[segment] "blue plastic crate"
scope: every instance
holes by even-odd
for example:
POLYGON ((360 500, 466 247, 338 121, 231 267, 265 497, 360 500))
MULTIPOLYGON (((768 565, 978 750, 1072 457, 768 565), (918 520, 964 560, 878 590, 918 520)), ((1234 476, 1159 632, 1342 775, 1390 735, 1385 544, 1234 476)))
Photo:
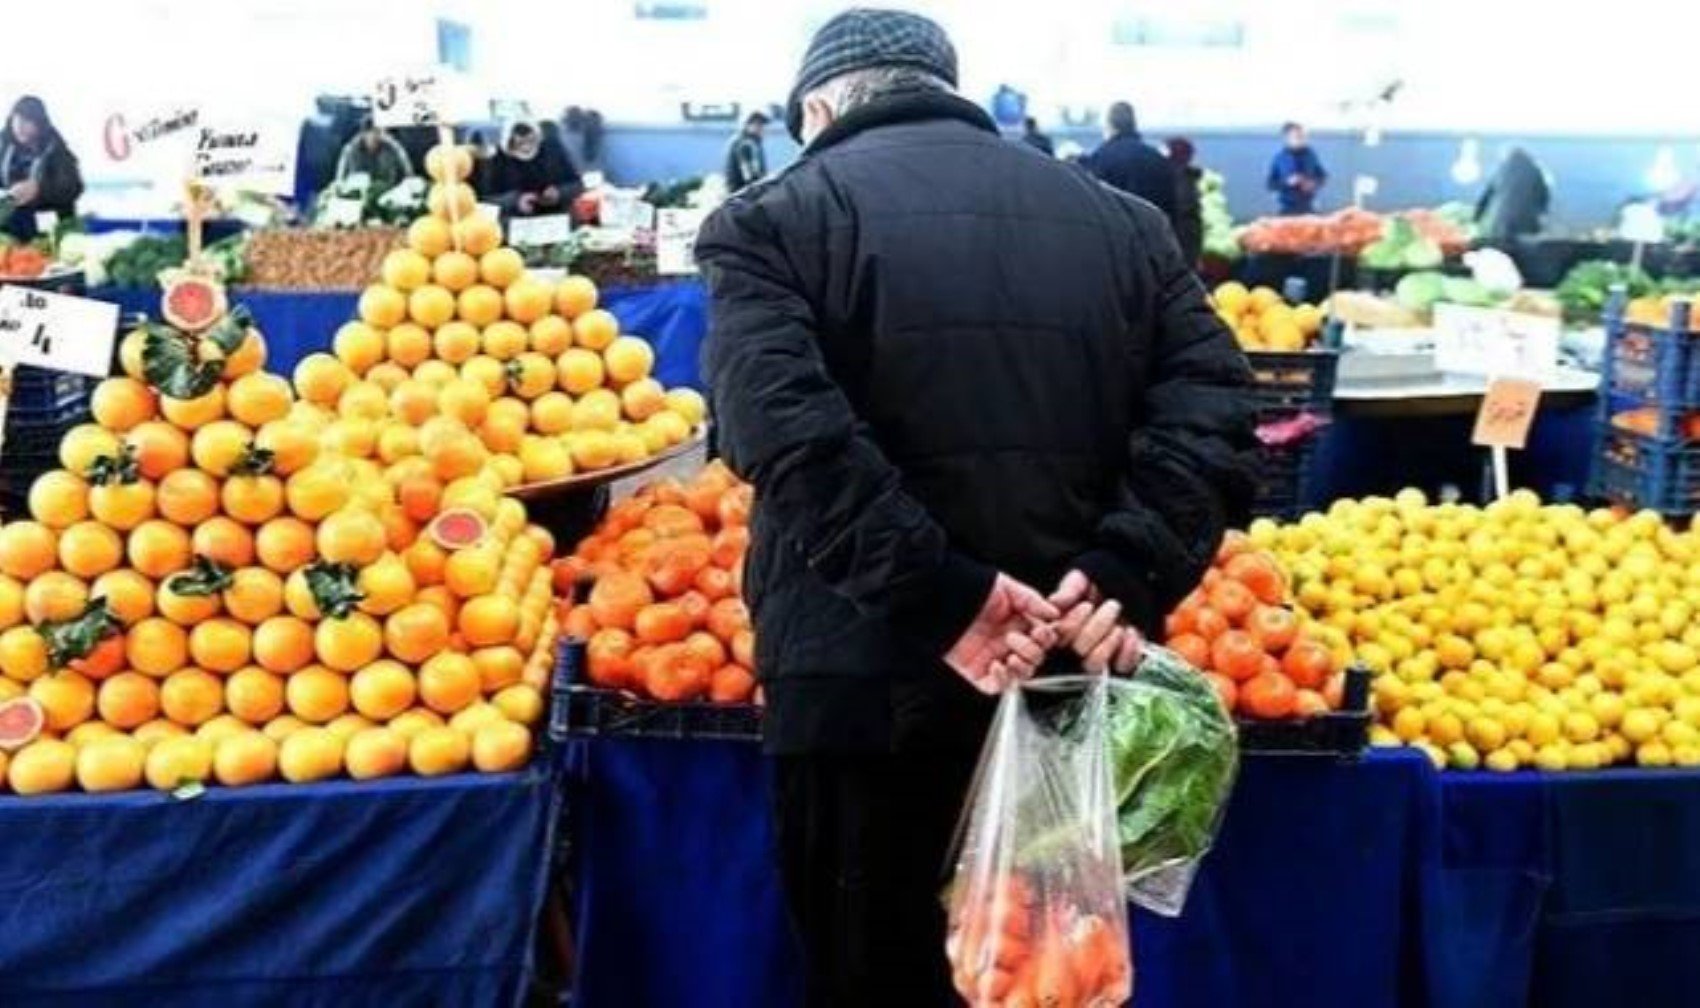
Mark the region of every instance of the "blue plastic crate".
POLYGON ((1686 516, 1700 510, 1700 447, 1624 431, 1601 423, 1596 430, 1596 447, 1591 484, 1594 495, 1626 506, 1653 510, 1669 516, 1686 516))

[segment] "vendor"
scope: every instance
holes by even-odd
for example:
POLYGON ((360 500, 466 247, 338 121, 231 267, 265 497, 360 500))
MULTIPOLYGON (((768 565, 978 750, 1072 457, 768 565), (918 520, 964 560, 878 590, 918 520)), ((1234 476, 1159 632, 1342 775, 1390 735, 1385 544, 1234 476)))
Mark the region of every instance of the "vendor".
POLYGON ((491 163, 484 198, 499 203, 508 215, 527 216, 565 213, 584 188, 579 174, 559 140, 548 137, 533 124, 522 122, 511 126, 506 141, 491 163))
POLYGON ((1542 229, 1542 219, 1550 206, 1550 191, 1543 171, 1531 155, 1522 147, 1512 147, 1478 200, 1473 217, 1482 240, 1492 242, 1507 242, 1522 236, 1536 234, 1542 229))
POLYGON ((1287 122, 1282 129, 1283 146, 1272 159, 1267 179, 1268 188, 1276 193, 1281 215, 1307 215, 1313 211, 1316 194, 1327 181, 1328 175, 1315 151, 1310 147, 1304 126, 1296 122, 1287 122))
POLYGON ((368 116, 362 120, 359 132, 344 145, 338 163, 335 177, 340 182, 355 174, 365 174, 370 178, 372 188, 379 192, 385 192, 416 174, 405 148, 368 116))
POLYGON ((29 241, 37 236, 36 214, 50 211, 65 217, 75 216, 77 200, 84 188, 77 159, 54 126, 40 98, 24 95, 13 107, 4 134, 0 138, 0 182, 9 201, 0 229, 18 240, 29 241))

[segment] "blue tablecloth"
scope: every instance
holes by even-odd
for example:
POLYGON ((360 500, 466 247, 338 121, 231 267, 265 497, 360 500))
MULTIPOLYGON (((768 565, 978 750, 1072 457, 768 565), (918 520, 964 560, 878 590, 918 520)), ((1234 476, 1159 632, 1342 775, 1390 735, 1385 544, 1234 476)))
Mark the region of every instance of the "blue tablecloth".
POLYGON ((273 1006, 516 1005, 531 971, 534 929, 546 879, 556 780, 538 769, 518 774, 211 790, 187 802, 152 793, 0 799, 0 1004, 8 1006, 273 1006))
MULTIPOLYGON (((706 325, 705 290, 696 281, 679 281, 644 287, 612 288, 601 292, 600 303, 618 316, 623 331, 647 337, 657 350, 656 377, 669 387, 684 385, 699 388, 698 351, 706 325)), ((289 375, 298 361, 309 353, 329 349, 335 330, 355 315, 358 291, 272 291, 236 289, 231 300, 249 307, 268 343, 268 370, 289 375)), ((118 304, 122 312, 158 315, 158 291, 97 287, 88 296, 118 304)))
MULTIPOLYGON (((1418 753, 1397 749, 1347 764, 1318 758, 1253 758, 1246 762, 1218 844, 1199 876, 1185 915, 1176 921, 1140 914, 1135 923, 1137 1008, 1502 1008, 1693 1004, 1700 982, 1700 819, 1700 775, 1682 772, 1543 775, 1436 774, 1418 753)), ((590 746, 571 790, 579 888, 580 1008, 797 1005, 797 963, 774 878, 763 764, 752 746, 656 741, 600 741, 590 746)))

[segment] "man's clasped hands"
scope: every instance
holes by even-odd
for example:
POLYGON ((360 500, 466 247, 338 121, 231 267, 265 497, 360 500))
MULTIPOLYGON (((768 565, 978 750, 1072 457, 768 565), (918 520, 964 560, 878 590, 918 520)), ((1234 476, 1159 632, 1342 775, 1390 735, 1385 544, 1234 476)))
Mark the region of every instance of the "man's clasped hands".
POLYGON ((1139 631, 1123 623, 1120 603, 1104 599, 1088 578, 1079 571, 1069 571, 1048 598, 1032 588, 1001 573, 995 578, 992 589, 976 618, 944 658, 946 663, 979 691, 992 695, 1034 675, 1052 648, 1067 647, 1080 657, 1084 670, 1093 674, 1131 672, 1139 662, 1143 641, 1139 631))

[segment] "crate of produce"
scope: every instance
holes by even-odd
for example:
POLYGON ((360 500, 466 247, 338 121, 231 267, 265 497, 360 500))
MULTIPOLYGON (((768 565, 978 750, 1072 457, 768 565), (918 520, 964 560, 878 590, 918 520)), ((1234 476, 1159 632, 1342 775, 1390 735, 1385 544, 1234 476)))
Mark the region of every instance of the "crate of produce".
POLYGON ((1237 721, 1242 753, 1339 756, 1356 756, 1367 748, 1372 717, 1369 707, 1369 673, 1362 667, 1354 666, 1346 671, 1343 702, 1340 709, 1302 719, 1260 720, 1241 718, 1237 721))
POLYGON ((1602 361, 1602 385, 1613 396, 1630 397, 1643 403, 1667 407, 1700 406, 1700 353, 1696 349, 1696 335, 1688 331, 1689 318, 1686 303, 1678 303, 1672 310, 1668 325, 1651 325, 1644 321, 1629 321, 1620 314, 1609 315, 1606 323, 1607 345, 1602 361))
POLYGON ((581 680, 585 657, 585 642, 564 638, 558 646, 556 666, 552 682, 550 740, 558 745, 574 738, 618 737, 756 742, 761 734, 761 707, 751 703, 659 702, 624 691, 595 687, 581 680))
POLYGON ((1308 350, 1291 352, 1267 351, 1248 351, 1247 356, 1254 374, 1254 396, 1262 412, 1304 409, 1322 413, 1330 413, 1334 394, 1339 356, 1336 350, 1317 348, 1308 350))
POLYGON ((1252 507, 1253 515, 1259 517, 1294 518, 1315 507, 1312 472, 1317 442, 1313 437, 1296 444, 1288 445, 1266 445, 1259 448, 1259 473, 1258 484, 1252 507))
POLYGON ((1598 426, 1591 486, 1594 495, 1622 505, 1653 510, 1669 516, 1689 515, 1700 509, 1700 446, 1633 433, 1607 423, 1598 426))

